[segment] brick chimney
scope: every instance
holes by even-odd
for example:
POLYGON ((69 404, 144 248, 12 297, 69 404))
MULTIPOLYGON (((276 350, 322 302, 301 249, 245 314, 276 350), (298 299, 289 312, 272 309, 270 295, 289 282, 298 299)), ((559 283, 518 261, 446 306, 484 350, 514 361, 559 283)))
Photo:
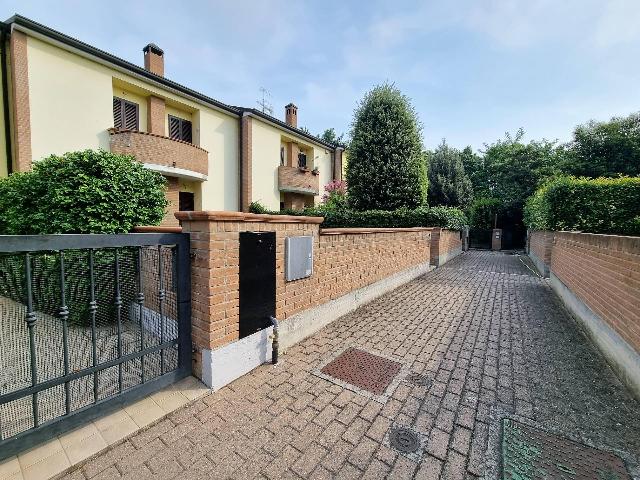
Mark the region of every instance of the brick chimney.
POLYGON ((285 120, 286 124, 294 127, 297 128, 297 107, 293 103, 289 103, 289 104, 285 106, 285 120))
POLYGON ((164 52, 156 44, 151 43, 143 48, 144 56, 144 63, 145 69, 155 74, 160 76, 164 76, 164 52))

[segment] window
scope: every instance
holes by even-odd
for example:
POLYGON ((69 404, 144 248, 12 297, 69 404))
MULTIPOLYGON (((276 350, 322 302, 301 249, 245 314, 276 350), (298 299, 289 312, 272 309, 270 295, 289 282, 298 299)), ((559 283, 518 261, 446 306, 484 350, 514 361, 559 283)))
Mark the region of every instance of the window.
POLYGON ((190 121, 186 120, 170 115, 168 116, 169 122, 169 137, 176 140, 180 140, 185 142, 192 143, 192 125, 190 121))
POLYGON ((116 128, 131 130, 139 130, 139 108, 138 104, 117 97, 113 97, 113 104, 114 126, 116 128))
POLYGON ((194 193, 188 192, 184 192, 180 191, 179 194, 179 211, 195 211, 194 193))
POLYGON ((281 146, 280 153, 280 165, 283 166, 285 165, 285 147, 281 146))
POLYGON ((298 167, 301 168, 307 168, 307 155, 304 153, 300 152, 298 155, 298 167))

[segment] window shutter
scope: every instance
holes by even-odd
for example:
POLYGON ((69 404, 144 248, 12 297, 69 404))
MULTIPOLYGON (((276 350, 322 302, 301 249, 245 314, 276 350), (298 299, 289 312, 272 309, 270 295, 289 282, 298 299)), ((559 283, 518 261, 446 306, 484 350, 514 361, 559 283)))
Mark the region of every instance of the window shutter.
POLYGON ((192 126, 191 122, 180 118, 169 115, 169 134, 170 138, 177 140, 181 140, 192 144, 192 126))
POLYGON ((180 138, 180 119, 176 117, 170 116, 169 117, 169 134, 170 138, 179 140, 180 138))
POLYGON ((181 125, 182 123, 182 140, 189 143, 192 143, 192 126, 191 122, 186 120, 182 120, 181 125))
POLYGON ((138 105, 134 103, 128 102, 124 102, 124 115, 125 119, 124 124, 124 128, 132 130, 138 130, 138 105))
POLYGON ((113 105, 114 127, 116 128, 122 128, 122 100, 116 97, 113 97, 113 105))

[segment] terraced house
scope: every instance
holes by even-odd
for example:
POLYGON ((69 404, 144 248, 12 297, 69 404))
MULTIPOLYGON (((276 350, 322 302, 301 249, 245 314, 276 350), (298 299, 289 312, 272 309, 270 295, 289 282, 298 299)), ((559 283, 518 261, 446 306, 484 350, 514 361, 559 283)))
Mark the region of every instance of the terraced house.
POLYGON ((164 221, 165 225, 178 224, 173 214, 178 210, 211 210, 246 211, 252 201, 258 201, 270 209, 299 208, 319 202, 323 185, 341 176, 343 150, 297 128, 297 107, 292 103, 285 107, 285 122, 255 109, 232 106, 173 82, 164 76, 164 51, 152 43, 143 48, 144 68, 138 66, 17 14, 2 24, 2 111, 0 129, 0 177, 13 172, 29 170, 34 162, 49 155, 84 149, 103 149, 132 155, 146 166, 163 174, 168 180, 169 209, 164 221))

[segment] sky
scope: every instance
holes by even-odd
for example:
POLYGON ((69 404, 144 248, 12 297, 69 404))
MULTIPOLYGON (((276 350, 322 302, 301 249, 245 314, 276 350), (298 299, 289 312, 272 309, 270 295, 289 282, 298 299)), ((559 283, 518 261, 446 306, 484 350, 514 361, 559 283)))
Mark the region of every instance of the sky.
POLYGON ((298 123, 316 135, 330 127, 348 133, 356 106, 365 93, 379 83, 392 82, 410 98, 423 126, 424 147, 433 149, 444 139, 458 149, 470 145, 476 150, 522 127, 528 139, 569 140, 574 127, 591 119, 603 120, 640 110, 640 0, 442 0, 438 1, 372 0, 249 0, 169 2, 161 1, 0 0, 2 19, 18 13, 141 66, 143 46, 153 41, 165 51, 165 76, 228 104, 257 107, 261 87, 269 90, 275 116, 284 119, 284 105, 292 101, 298 106, 298 123))

